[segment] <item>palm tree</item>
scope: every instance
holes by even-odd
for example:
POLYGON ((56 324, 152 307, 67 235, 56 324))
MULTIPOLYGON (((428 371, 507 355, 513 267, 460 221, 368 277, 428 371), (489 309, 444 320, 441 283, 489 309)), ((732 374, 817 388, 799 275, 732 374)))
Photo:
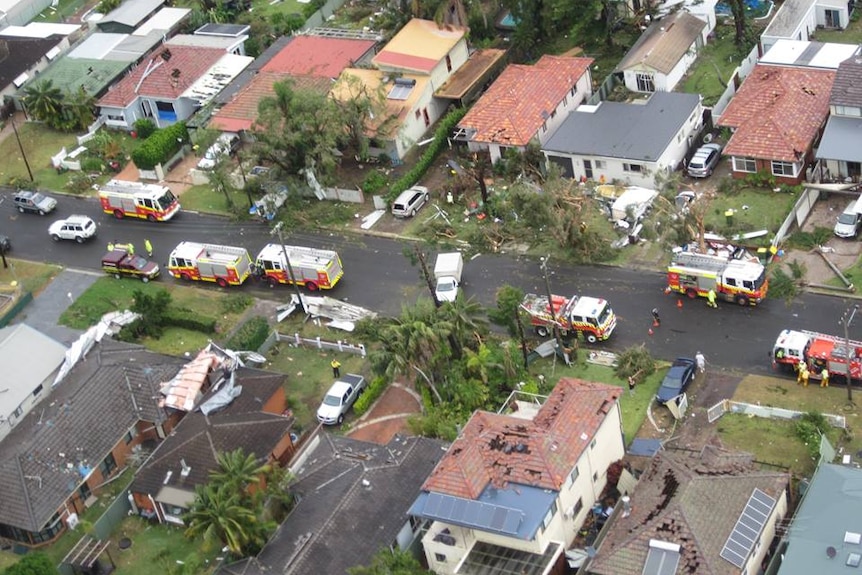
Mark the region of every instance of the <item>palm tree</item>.
POLYGON ((240 492, 210 483, 204 486, 199 486, 196 490, 194 503, 183 519, 186 526, 185 535, 190 538, 201 536, 206 540, 217 541, 228 548, 234 555, 241 556, 260 543, 263 536, 255 512, 243 504, 240 492))
POLYGON ((73 131, 87 128, 93 122, 95 115, 95 107, 96 103, 95 98, 84 90, 83 86, 79 86, 78 90, 68 93, 64 99, 62 107, 63 113, 68 123, 69 130, 73 131))
POLYGON ((438 311, 438 316, 451 326, 452 344, 458 347, 453 350, 456 357, 460 357, 462 352, 465 347, 476 349, 480 344, 483 336, 487 333, 487 322, 484 318, 484 310, 479 302, 472 297, 468 299, 459 296, 452 302, 446 302, 438 311), (470 345, 472 339, 475 339, 475 345, 470 345))
POLYGON ((44 81, 34 83, 25 88, 22 101, 29 114, 38 120, 47 122, 56 121, 61 115, 63 100, 63 94, 61 90, 53 85, 52 80, 42 80, 44 81))
POLYGON ((210 481, 217 486, 244 493, 253 485, 259 484, 263 475, 271 469, 270 463, 259 463, 253 454, 245 454, 241 448, 230 452, 218 453, 217 458, 219 469, 210 472, 210 481))

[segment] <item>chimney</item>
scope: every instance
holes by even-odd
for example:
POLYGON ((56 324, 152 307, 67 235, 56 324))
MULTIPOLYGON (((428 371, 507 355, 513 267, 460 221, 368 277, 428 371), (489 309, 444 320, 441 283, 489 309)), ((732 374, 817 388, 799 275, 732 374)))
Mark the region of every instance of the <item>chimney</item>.
POLYGON ((189 476, 191 469, 186 463, 184 459, 181 459, 181 466, 182 468, 181 473, 181 477, 185 479, 189 476))

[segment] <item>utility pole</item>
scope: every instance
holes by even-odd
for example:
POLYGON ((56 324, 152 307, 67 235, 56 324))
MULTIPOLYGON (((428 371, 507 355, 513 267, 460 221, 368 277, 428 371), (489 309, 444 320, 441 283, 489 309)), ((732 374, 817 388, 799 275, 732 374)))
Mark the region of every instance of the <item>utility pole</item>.
POLYGON ((515 307, 514 312, 515 317, 514 317, 518 331, 524 363, 524 369, 527 369, 529 365, 527 345, 524 332, 523 324, 521 320, 519 307, 515 307))
POLYGON ((307 313, 298 285, 296 281, 293 269, 289 259, 289 253, 284 243, 282 230, 283 228, 283 221, 279 221, 273 228, 270 233, 273 235, 277 235, 283 251, 284 260, 289 276, 294 288, 298 300, 298 304, 303 313, 307 313))
POLYGON ((14 119, 14 113, 10 118, 10 119, 16 140, 24 162, 31 182, 35 182, 26 154, 21 142, 14 119))
POLYGON ((850 371, 853 358, 853 351, 850 344, 849 333, 849 327, 852 322, 860 306, 855 305, 846 311, 843 316, 840 323, 842 323, 844 328, 846 351, 846 368, 845 379, 847 387, 847 394, 848 402, 852 404, 852 379, 850 371))
POLYGON ((550 285, 547 266, 550 256, 540 258, 544 279, 549 307, 549 312, 553 319, 553 331, 556 341, 557 350, 562 356, 567 366, 570 365, 570 358, 564 347, 557 317, 557 310, 554 310, 552 293, 550 285))

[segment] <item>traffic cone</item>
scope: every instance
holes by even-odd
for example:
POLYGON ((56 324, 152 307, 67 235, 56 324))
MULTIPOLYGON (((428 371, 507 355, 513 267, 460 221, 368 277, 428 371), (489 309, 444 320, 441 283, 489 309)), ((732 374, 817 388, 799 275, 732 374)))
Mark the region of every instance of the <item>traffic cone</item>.
POLYGON ((659 325, 660 325, 658 321, 654 319, 653 323, 653 327, 659 327, 659 325))
POLYGON ((652 328, 651 328, 648 329, 648 333, 651 337, 654 333, 652 328))
POLYGON ((677 302, 676 307, 678 308, 682 308, 683 306, 683 304, 682 299, 677 299, 677 302))

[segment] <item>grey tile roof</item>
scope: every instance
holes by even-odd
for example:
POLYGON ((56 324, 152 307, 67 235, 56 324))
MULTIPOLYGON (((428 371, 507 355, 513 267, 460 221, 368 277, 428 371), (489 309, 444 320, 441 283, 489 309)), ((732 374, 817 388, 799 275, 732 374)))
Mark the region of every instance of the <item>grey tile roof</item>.
POLYGON ((837 69, 830 97, 830 105, 835 106, 845 106, 862 107, 862 55, 858 51, 854 56, 842 62, 837 69))
POLYGON ((828 120, 820 144, 817 149, 817 159, 823 159, 853 162, 862 162, 862 118, 842 117, 832 115, 828 120))
POLYGON ((0 501, 0 523, 34 531, 40 530, 62 504, 77 488, 83 479, 77 468, 80 463, 95 468, 130 428, 139 421, 160 422, 165 421, 166 413, 157 407, 158 383, 174 377, 184 360, 149 352, 142 347, 105 339, 94 347, 88 355, 42 403, 21 421, 0 445, 0 485, 4 486, 0 501))
MULTIPOLYGON (((33 392, 40 384, 45 385, 49 377, 53 376, 64 361, 67 347, 48 336, 26 324, 22 323, 0 329, 0 363, 3 367, 3 379, 6 383, 0 384, 0 417, 5 418, 10 416, 33 392), (38 357, 40 361, 22 361, 22 358, 34 358, 38 357)), ((49 386, 54 377, 47 382, 49 386)))
POLYGON ((700 95, 669 92, 655 92, 645 104, 635 104, 604 101, 593 111, 584 111, 591 109, 583 106, 571 112, 542 148, 545 152, 646 161, 656 161, 675 137, 689 116, 696 110, 700 100, 700 95))
POLYGON ((192 492, 196 486, 207 483, 210 471, 218 468, 216 457, 218 453, 241 449, 247 454, 254 454, 256 458, 266 458, 275 446, 290 430, 293 424, 292 418, 260 411, 262 406, 283 384, 285 376, 252 369, 242 368, 237 371, 236 382, 243 387, 242 394, 224 409, 206 416, 199 411, 188 414, 157 448, 137 473, 131 487, 132 491, 156 496, 161 487, 167 485, 192 492), (181 459, 192 469, 184 479, 180 473, 182 468, 181 459), (165 482, 168 471, 172 472, 170 480, 165 482))
POLYGON ((632 67, 639 67, 646 66, 668 75, 691 47, 707 25, 707 22, 684 11, 680 11, 675 14, 654 22, 643 32, 639 38, 617 66, 616 71, 622 71, 632 67))
POLYGON ((97 21, 97 26, 107 23, 114 22, 126 25, 134 28, 141 24, 145 19, 157 10, 160 6, 164 4, 165 0, 127 0, 122 2, 118 7, 107 14, 102 19, 97 21))
POLYGON ((56 35, 45 38, 29 38, 7 37, 0 39, 0 89, 5 89, 13 80, 39 62, 48 52, 62 41, 63 37, 56 35))
POLYGON ((754 470, 749 455, 732 454, 708 445, 703 456, 696 453, 670 450, 657 453, 644 472, 631 496, 632 511, 628 517, 617 517, 601 543, 596 556, 589 567, 589 572, 598 575, 642 575, 651 538, 681 545, 680 573, 696 573, 700 575, 738 575, 740 570, 719 555, 755 487, 779 500, 789 484, 789 474, 754 470))
POLYGON ((789 38, 796 32, 797 28, 809 12, 816 0, 785 0, 762 34, 762 37, 779 38, 789 38))
POLYGON ((323 432, 319 434, 320 443, 297 472, 292 489, 299 499, 298 504, 256 559, 243 561, 221 569, 220 575, 255 575, 276 572, 292 575, 342 574, 351 566, 368 565, 378 549, 393 543, 399 531, 407 520, 407 510, 418 495, 422 484, 444 453, 442 442, 429 438, 397 436, 386 446, 363 442, 323 432))

